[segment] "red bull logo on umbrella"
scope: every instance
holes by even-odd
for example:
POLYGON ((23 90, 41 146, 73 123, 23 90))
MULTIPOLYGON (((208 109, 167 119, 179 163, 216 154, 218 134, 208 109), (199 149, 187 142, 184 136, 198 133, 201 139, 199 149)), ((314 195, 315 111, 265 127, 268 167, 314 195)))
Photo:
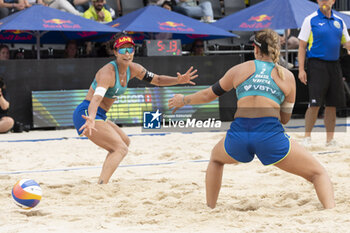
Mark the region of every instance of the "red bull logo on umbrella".
POLYGON ((74 24, 71 20, 66 20, 54 18, 55 19, 47 19, 49 20, 43 19, 43 27, 48 28, 62 28, 75 29, 79 29, 82 27, 78 24, 74 24))
POLYGON ((29 33, 31 32, 30 31, 12 30, 4 30, 2 34, 0 34, 0 40, 4 40, 19 41, 30 41, 33 39, 33 35, 29 33))
POLYGON ((177 31, 190 32, 194 31, 194 29, 186 26, 186 25, 182 23, 178 23, 170 21, 165 21, 167 22, 158 22, 159 26, 160 29, 167 32, 175 32, 177 31))
POLYGON ((248 24, 247 22, 243 22, 239 27, 244 28, 250 28, 261 29, 270 27, 273 16, 265 15, 267 14, 261 14, 263 15, 255 16, 251 16, 248 20, 248 24))

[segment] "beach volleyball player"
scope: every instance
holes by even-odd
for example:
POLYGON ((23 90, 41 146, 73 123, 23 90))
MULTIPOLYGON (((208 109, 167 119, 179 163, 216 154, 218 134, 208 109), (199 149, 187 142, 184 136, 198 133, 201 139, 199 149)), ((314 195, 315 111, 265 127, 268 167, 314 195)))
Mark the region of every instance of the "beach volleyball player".
POLYGON ((113 104, 118 96, 124 93, 127 88, 127 83, 134 77, 145 81, 157 86, 169 86, 179 84, 195 84, 192 80, 198 76, 196 74, 197 70, 193 70, 193 67, 189 68, 185 74, 177 73, 177 77, 173 77, 164 75, 158 75, 146 70, 142 65, 133 62, 135 48, 133 38, 123 34, 117 37, 114 44, 114 50, 115 60, 105 65, 97 72, 95 77, 84 100, 75 110, 73 116, 74 125, 77 130, 79 135, 86 135, 92 142, 108 151, 107 157, 104 162, 98 182, 100 184, 108 183, 110 178, 128 151, 130 140, 126 134, 115 124, 111 121, 107 120, 106 114, 113 104))
POLYGON ((213 209, 216 205, 221 185, 224 164, 232 164, 240 162, 247 163, 253 160, 255 154, 264 165, 274 165, 283 170, 300 176, 313 183, 318 197, 324 208, 331 208, 335 206, 332 184, 325 169, 310 153, 286 134, 282 125, 287 123, 290 119, 296 96, 296 89, 295 78, 291 72, 277 64, 280 52, 279 37, 273 30, 267 29, 255 33, 254 48, 255 60, 242 63, 229 69, 223 77, 211 87, 187 96, 178 94, 168 101, 169 107, 175 110, 185 105, 201 104, 210 102, 235 87, 238 100, 235 118, 225 136, 215 146, 212 150, 211 157, 206 173, 206 191, 207 205, 213 209))

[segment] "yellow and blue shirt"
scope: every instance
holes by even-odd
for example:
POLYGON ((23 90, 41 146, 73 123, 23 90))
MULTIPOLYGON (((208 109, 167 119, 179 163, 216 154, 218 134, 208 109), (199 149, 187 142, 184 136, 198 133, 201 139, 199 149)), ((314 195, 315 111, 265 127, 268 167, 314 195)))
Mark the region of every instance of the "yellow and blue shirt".
POLYGON ((350 40, 349 34, 345 23, 342 18, 338 16, 332 12, 330 18, 328 18, 318 9, 317 11, 311 14, 305 18, 298 38, 308 43, 306 56, 309 58, 316 58, 327 61, 335 61, 339 59, 340 45, 350 40))
MULTIPOLYGON (((98 21, 98 15, 94 7, 95 6, 90 6, 90 8, 84 12, 83 17, 87 19, 92 19, 90 20, 98 21)), ((110 12, 103 7, 102 10, 104 14, 104 18, 103 23, 107 23, 112 21, 112 17, 110 12)))

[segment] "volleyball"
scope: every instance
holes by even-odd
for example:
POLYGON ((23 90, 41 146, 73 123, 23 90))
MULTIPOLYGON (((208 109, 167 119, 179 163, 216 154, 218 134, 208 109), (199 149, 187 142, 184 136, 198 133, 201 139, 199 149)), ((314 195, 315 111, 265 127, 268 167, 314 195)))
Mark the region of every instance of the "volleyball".
POLYGON ((16 204, 17 205, 22 208, 28 210, 34 207, 40 202, 42 195, 42 191, 40 185, 35 181, 31 179, 22 179, 17 182, 14 186, 12 190, 12 196, 16 204))

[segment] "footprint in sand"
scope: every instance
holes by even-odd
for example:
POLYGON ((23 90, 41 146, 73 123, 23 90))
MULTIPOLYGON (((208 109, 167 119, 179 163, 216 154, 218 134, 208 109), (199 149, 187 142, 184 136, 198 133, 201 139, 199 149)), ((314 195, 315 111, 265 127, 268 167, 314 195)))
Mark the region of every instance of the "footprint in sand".
POLYGON ((40 216, 46 216, 50 214, 47 212, 46 212, 39 210, 31 210, 30 212, 26 211, 27 212, 21 211, 20 210, 20 214, 26 215, 27 217, 40 216))

